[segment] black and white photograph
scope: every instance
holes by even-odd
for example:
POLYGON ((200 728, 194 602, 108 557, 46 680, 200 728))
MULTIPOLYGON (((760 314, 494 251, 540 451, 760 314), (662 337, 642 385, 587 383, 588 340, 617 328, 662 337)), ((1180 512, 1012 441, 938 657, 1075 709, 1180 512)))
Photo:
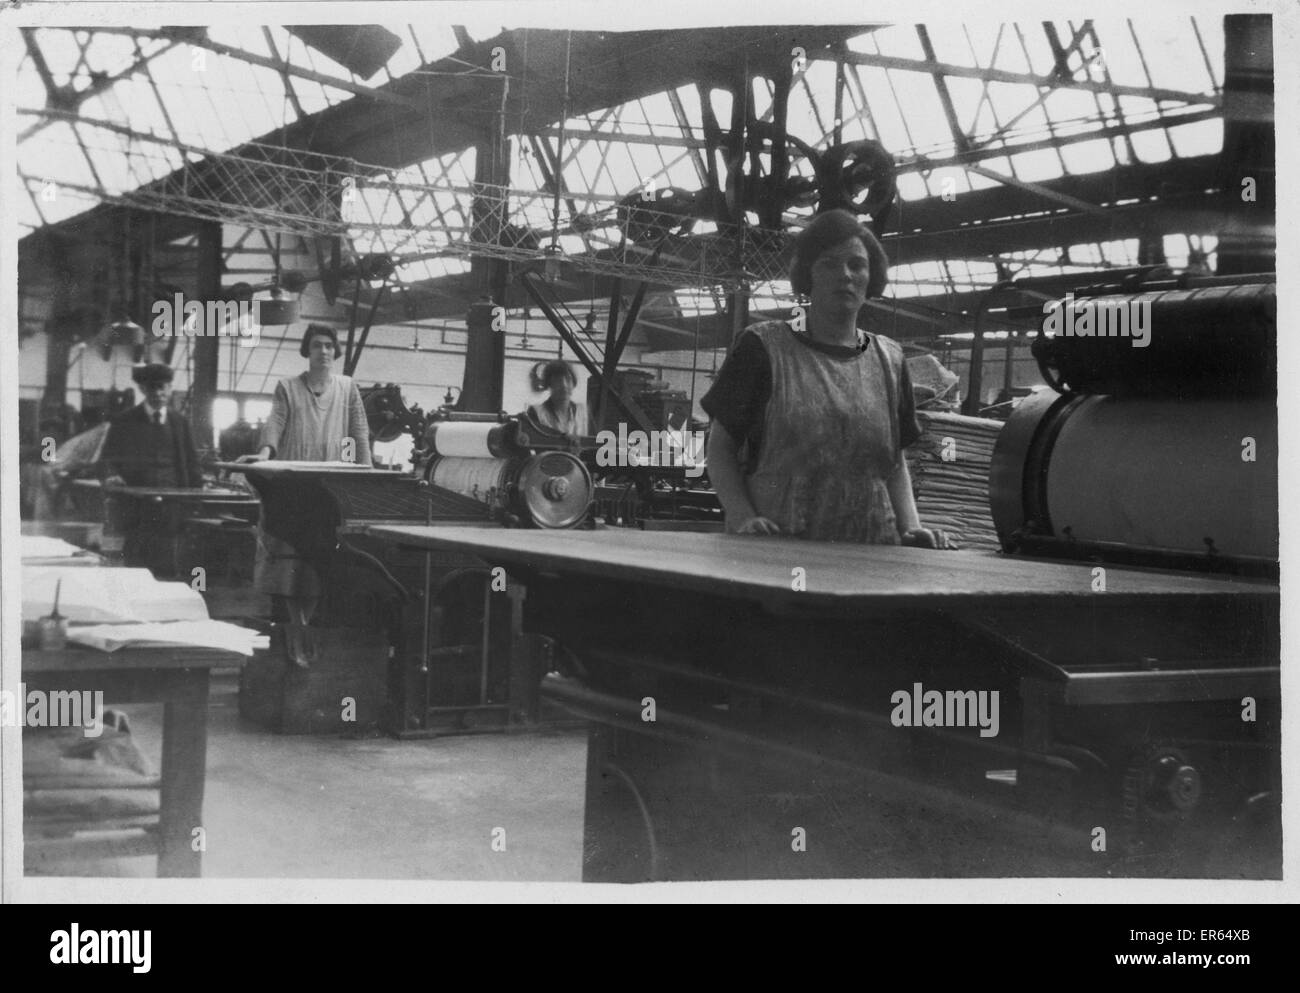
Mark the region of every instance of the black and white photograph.
POLYGON ((514 900, 1044 899, 1061 892, 1131 900, 1156 892, 1278 901, 1284 886, 1284 773, 1296 742, 1294 680, 1284 681, 1282 456, 1292 362, 1279 362, 1279 321, 1294 321, 1294 200, 1277 177, 1295 165, 1294 67, 1300 17, 1281 3, 816 6, 514 3, 13 4, 0 9, 0 416, 3 475, 3 670, 0 717, 4 901, 148 900, 150 892, 277 902, 312 890, 384 901, 400 882, 435 900, 501 883, 514 900))

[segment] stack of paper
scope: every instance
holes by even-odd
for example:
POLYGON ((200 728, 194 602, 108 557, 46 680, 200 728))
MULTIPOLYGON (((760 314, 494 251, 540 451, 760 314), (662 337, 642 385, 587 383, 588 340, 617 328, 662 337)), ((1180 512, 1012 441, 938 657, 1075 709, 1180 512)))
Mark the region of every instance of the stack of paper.
POLYGON ((22 616, 25 621, 34 621, 50 613, 53 606, 56 586, 61 581, 59 612, 72 623, 129 623, 186 620, 208 620, 207 607, 201 595, 183 582, 159 582, 147 569, 66 567, 62 566, 27 566, 22 569, 22 616))
POLYGON ((269 638, 251 629, 221 621, 204 620, 161 623, 110 624, 87 626, 70 626, 68 633, 69 641, 109 652, 125 647, 152 647, 177 646, 210 648, 251 656, 255 649, 268 648, 269 638))

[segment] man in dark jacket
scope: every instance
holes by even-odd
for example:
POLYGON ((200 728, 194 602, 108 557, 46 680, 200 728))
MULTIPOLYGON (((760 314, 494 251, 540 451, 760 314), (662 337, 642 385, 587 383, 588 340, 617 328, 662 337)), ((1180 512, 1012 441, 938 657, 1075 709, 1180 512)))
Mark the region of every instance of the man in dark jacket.
POLYGON ((152 363, 135 368, 132 375, 144 395, 143 402, 113 419, 100 457, 108 483, 140 487, 199 487, 203 483, 195 444, 188 420, 170 408, 173 370, 163 363, 152 363))
POLYGON ((104 552, 112 557, 120 546, 127 566, 144 566, 168 574, 172 572, 171 549, 176 523, 168 512, 168 504, 112 495, 114 488, 122 486, 156 488, 198 488, 204 484, 189 421, 170 407, 173 372, 169 365, 153 363, 135 368, 132 375, 144 395, 143 402, 112 419, 101 455, 101 470, 105 487, 105 517, 104 552))

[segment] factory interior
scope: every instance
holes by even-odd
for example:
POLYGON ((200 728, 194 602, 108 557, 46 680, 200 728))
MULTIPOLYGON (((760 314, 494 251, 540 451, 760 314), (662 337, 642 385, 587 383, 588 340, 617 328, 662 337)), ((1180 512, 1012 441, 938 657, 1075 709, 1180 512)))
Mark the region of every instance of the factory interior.
POLYGON ((71 10, 12 29, 18 331, 4 359, 20 449, 3 458, 21 513, 22 660, 4 686, 21 681, 21 870, 27 878, 337 879, 571 884, 894 878, 1282 879, 1282 817, 1273 19, 1269 13, 1004 21, 988 11, 934 23, 767 24, 629 29, 504 23, 465 7, 380 7, 385 23, 294 25, 264 6, 210 25, 76 25, 71 10), (854 437, 810 426, 845 380, 878 384, 844 402, 889 416, 864 428, 889 464, 878 471, 854 437), (847 494, 803 530, 788 522, 839 484, 847 494), (871 288, 827 289, 847 250, 871 288), (837 300, 858 349, 827 336, 837 300))

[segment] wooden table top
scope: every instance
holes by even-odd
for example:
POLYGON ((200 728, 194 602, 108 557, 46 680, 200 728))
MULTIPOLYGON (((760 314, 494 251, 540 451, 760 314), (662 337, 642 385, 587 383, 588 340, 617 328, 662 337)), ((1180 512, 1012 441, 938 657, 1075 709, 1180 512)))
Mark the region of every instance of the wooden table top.
POLYGON ((240 665, 245 657, 237 653, 194 646, 125 647, 113 652, 106 652, 84 646, 70 645, 65 649, 54 651, 23 649, 21 657, 21 672, 73 672, 83 670, 133 669, 141 670, 213 668, 240 665))
POLYGON ((74 485, 99 489, 106 495, 119 495, 144 499, 165 499, 217 503, 242 504, 255 504, 259 501, 256 496, 239 490, 214 488, 160 487, 146 487, 126 486, 106 487, 98 480, 75 480, 74 485))
POLYGON ((276 460, 275 459, 251 463, 217 462, 214 467, 232 472, 272 476, 281 475, 290 476, 294 475, 321 476, 337 473, 362 474, 396 478, 413 478, 409 471, 405 472, 364 466, 358 464, 342 462, 297 462, 276 460))
POLYGON ((1236 595, 1278 596, 1277 584, 1233 577, 1106 566, 1106 593, 1092 592, 1092 563, 1066 563, 972 551, 939 551, 898 546, 835 544, 793 539, 609 528, 596 531, 481 529, 413 525, 373 525, 365 529, 371 536, 415 547, 473 553, 489 565, 524 566, 534 571, 669 586, 727 596, 835 606, 872 602, 898 606, 907 601, 925 601, 927 606, 957 606, 965 602, 1020 598, 1026 602, 1059 597, 1102 597, 1113 600, 1236 595), (793 590, 797 569, 802 568, 806 590, 793 590))

